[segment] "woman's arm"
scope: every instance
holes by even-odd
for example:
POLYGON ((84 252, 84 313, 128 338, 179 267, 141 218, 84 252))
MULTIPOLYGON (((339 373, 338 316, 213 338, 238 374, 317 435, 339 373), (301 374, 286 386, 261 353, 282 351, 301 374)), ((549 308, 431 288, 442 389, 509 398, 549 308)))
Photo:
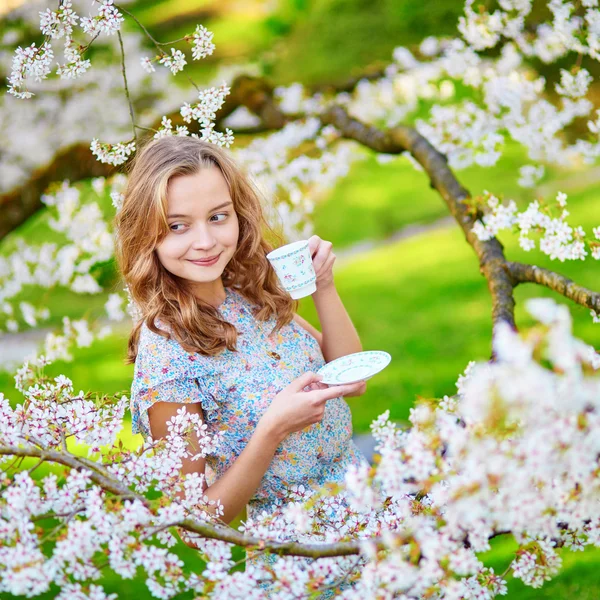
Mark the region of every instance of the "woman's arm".
MULTIPOLYGON (((268 422, 261 420, 243 451, 225 473, 212 485, 205 488, 204 493, 210 500, 217 500, 225 508, 221 519, 228 524, 238 515, 256 491, 274 456, 276 450, 283 438, 279 432, 270 426, 268 422)), ((188 412, 203 415, 200 403, 189 403, 156 402, 147 410, 153 439, 164 438, 168 433, 167 422, 176 415, 178 409, 185 407, 188 412)), ((205 459, 201 458, 195 461, 183 458, 181 474, 196 472, 205 474, 205 459)), ((193 433, 190 443, 197 448, 198 440, 193 433)), ((206 511, 215 514, 214 506, 209 506, 206 511)))
POLYGON ((322 330, 322 341, 321 348, 326 362, 330 362, 339 357, 362 351, 362 346, 358 335, 336 289, 333 272, 333 267, 336 257, 332 250, 332 242, 321 239, 318 235, 314 235, 309 238, 308 243, 316 276, 316 290, 312 295, 322 330))
MULTIPOLYGON (((331 321, 329 315, 335 313, 338 300, 342 310, 338 311, 341 322, 338 326, 349 328, 351 331, 350 338, 355 336, 358 343, 357 349, 352 349, 345 351, 349 347, 343 338, 338 346, 338 351, 343 351, 339 356, 362 351, 362 346, 350 318, 345 309, 335 287, 333 287, 337 301, 329 302, 325 300, 325 308, 323 308, 323 303, 320 299, 316 297, 319 292, 315 292, 313 296, 316 306, 319 301, 321 308, 321 312, 319 312, 319 318, 322 325, 325 319, 330 325, 331 321)), ((329 361, 325 353, 324 340, 324 335, 304 319, 295 313, 293 319, 316 339, 320 346, 324 357, 327 363, 329 361)), ((364 381, 362 386, 354 392, 346 394, 344 397, 355 397, 363 395, 366 391, 368 385, 364 381)), ((334 323, 332 329, 335 331, 336 324, 334 323)), ((331 360, 338 357, 334 356, 331 360)), ((319 311, 318 305, 317 310, 319 311)))
POLYGON ((328 286, 318 290, 312 295, 322 329, 322 349, 325 360, 329 362, 339 357, 362 351, 362 345, 359 337, 338 293, 334 283, 328 286))

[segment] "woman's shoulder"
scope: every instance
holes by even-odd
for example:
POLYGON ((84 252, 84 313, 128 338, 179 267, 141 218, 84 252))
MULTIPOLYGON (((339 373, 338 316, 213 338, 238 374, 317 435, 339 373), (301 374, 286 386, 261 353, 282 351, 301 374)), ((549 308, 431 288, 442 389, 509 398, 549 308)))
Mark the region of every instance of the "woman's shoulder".
POLYGON ((208 357, 186 351, 176 339, 170 335, 168 328, 159 322, 155 321, 156 328, 164 334, 153 331, 146 322, 141 325, 134 371, 134 380, 143 382, 149 387, 167 381, 179 378, 192 377, 198 377, 209 370, 208 357))
POLYGON ((138 349, 138 356, 143 355, 154 355, 174 353, 184 353, 185 351, 181 345, 173 337, 169 327, 161 323, 159 319, 155 319, 154 325, 158 332, 151 329, 146 320, 141 324, 140 331, 138 349))

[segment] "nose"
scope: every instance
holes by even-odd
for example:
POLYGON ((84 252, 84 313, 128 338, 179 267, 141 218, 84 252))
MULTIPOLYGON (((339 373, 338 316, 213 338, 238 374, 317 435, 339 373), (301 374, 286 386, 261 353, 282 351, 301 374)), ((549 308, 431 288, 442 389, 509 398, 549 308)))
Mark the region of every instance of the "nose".
POLYGON ((211 232, 209 227, 199 226, 194 229, 194 233, 191 245, 192 249, 202 251, 206 251, 210 250, 216 246, 216 240, 214 236, 211 232))

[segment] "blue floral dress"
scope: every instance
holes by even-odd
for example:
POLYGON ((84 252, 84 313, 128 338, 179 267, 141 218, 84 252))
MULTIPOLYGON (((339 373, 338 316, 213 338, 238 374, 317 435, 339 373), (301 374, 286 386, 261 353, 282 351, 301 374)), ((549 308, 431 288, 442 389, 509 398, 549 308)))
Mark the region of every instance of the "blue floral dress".
MULTIPOLYGON (((253 311, 258 308, 236 290, 225 287, 226 299, 218 308, 224 319, 234 325, 238 332, 237 353, 225 349, 219 356, 207 357, 197 353, 187 353, 174 338, 169 340, 142 326, 131 394, 132 430, 150 438, 150 430, 147 410, 155 402, 201 403, 208 433, 223 431, 223 440, 215 455, 206 456, 206 478, 209 486, 230 467, 249 441, 260 419, 276 395, 292 381, 308 371, 317 372, 325 363, 318 341, 294 320, 270 337, 276 318, 262 322, 255 318, 253 311)), ((352 440, 351 411, 346 401, 341 397, 327 401, 322 421, 300 431, 289 434, 280 445, 257 490, 247 505, 248 518, 283 502, 291 487, 303 485, 311 489, 318 489, 328 482, 342 482, 348 465, 367 462, 352 440)))

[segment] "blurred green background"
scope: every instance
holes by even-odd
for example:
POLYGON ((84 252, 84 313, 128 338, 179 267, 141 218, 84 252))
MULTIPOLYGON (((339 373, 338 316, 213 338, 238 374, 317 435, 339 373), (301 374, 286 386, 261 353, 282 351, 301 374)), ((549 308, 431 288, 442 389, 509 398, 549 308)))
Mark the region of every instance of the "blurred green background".
MULTIPOLYGON (((366 150, 364 161, 353 164, 350 174, 325 195, 314 209, 315 233, 332 242, 338 256, 335 273, 338 290, 359 332, 365 350, 385 350, 393 356, 389 367, 370 381, 365 396, 348 399, 352 409, 355 434, 368 433, 371 421, 389 408, 392 420, 405 421, 416 397, 438 397, 455 392, 455 382, 470 360, 488 360, 491 350, 491 305, 485 279, 480 275, 475 254, 456 225, 442 220, 448 213, 440 197, 430 188, 428 178, 402 157, 382 165, 366 150), (437 225, 394 242, 388 239, 391 235, 413 226, 437 225), (354 244, 373 241, 373 248, 354 254, 344 255, 354 244)), ((414 49, 425 36, 453 35, 464 4, 456 0, 435 3, 410 0, 294 0, 277 2, 192 0, 144 0, 126 6, 162 41, 179 38, 200 22, 214 32, 215 55, 185 68, 200 86, 214 75, 219 65, 253 62, 260 64, 273 82, 333 83, 389 62, 393 48, 400 45, 414 49)), ((588 234, 600 222, 599 181, 594 168, 577 172, 548 168, 541 188, 534 191, 517 187, 518 168, 528 162, 524 150, 511 143, 495 168, 470 168, 456 174, 475 197, 486 190, 515 200, 521 210, 540 193, 549 202, 559 189, 569 194, 570 225, 582 225, 588 234)), ((72 378, 76 389, 106 393, 128 392, 133 370, 123 362, 128 332, 126 328, 80 352, 71 364, 57 363, 48 368, 49 374, 63 373, 72 378)), ((525 600, 575 597, 586 600, 598 597, 600 551, 566 555, 563 573, 540 590, 529 589, 509 577, 509 597, 525 600)), ((95 296, 73 294, 61 289, 50 290, 43 298, 54 315, 49 325, 58 325, 64 313, 73 318, 100 314, 108 292, 122 288, 112 265, 105 265, 101 272, 108 286, 106 294, 95 296)), ((578 263, 554 263, 537 250, 527 253, 519 248, 515 235, 501 235, 507 257, 553 269, 592 289, 597 287, 597 264, 591 259, 578 263)), ((516 288, 517 324, 523 328, 533 323, 522 307, 526 298, 546 295, 570 306, 576 335, 597 348, 599 326, 593 324, 588 311, 540 287, 527 285, 516 288)), ((126 583, 109 574, 101 583, 121 596, 150 597, 142 576, 126 583)), ((56 235, 47 227, 47 216, 42 210, 15 233, 40 242, 56 235)), ((498 573, 508 566, 513 542, 497 539, 488 559, 498 573)), ((19 402, 10 373, 0 373, 0 392, 19 402)), ((311 298, 302 299, 299 313, 318 327, 317 316, 311 298)), ((178 544, 190 568, 198 568, 193 551, 178 544)), ((0 252, 5 254, 15 247, 15 234, 1 243, 0 252)), ((122 437, 128 445, 138 445, 142 439, 126 430, 122 437)), ((19 299, 39 298, 39 290, 24 289, 19 299)), ((106 200, 104 208, 109 215, 112 206, 106 200)))

